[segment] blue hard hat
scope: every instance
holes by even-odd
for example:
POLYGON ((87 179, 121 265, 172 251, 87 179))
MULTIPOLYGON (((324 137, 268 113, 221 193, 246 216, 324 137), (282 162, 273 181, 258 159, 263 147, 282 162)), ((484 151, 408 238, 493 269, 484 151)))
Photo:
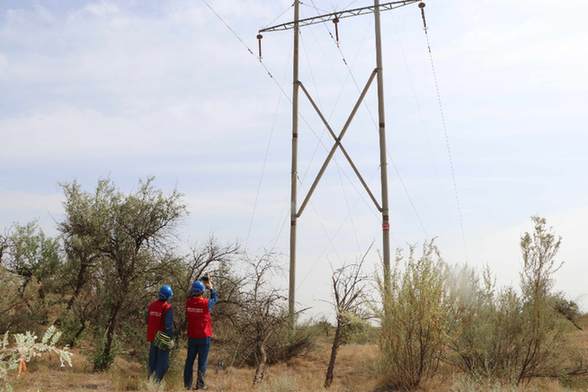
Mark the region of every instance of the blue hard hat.
POLYGON ((166 284, 161 287, 159 291, 159 295, 160 299, 168 300, 169 299, 172 297, 173 297, 173 291, 171 287, 171 286, 166 284))
POLYGON ((192 283, 192 292, 195 294, 203 293, 205 289, 205 287, 202 281, 198 280, 197 280, 192 283))

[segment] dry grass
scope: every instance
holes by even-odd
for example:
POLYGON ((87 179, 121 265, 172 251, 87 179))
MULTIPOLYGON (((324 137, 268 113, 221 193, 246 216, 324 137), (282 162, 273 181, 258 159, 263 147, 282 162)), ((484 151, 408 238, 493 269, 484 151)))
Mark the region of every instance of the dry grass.
MULTIPOLYGON (((14 382, 15 392, 72 391, 78 392, 99 391, 111 392, 120 391, 157 391, 155 387, 146 382, 145 367, 141 364, 118 358, 112 370, 106 373, 96 374, 91 372, 91 366, 81 353, 76 352, 73 368, 60 369, 56 358, 31 364, 29 373, 14 382)), ((329 354, 328 342, 322 341, 310 352, 285 364, 269 367, 266 381, 256 389, 251 388, 253 369, 230 368, 223 370, 218 367, 213 348, 211 355, 207 380, 213 392, 239 392, 243 391, 270 392, 314 392, 323 391, 324 374, 329 354)), ((381 380, 378 371, 378 348, 375 344, 343 346, 338 357, 334 383, 328 391, 335 392, 353 392, 386 391, 378 388, 381 380)), ((568 391, 588 391, 588 379, 577 378, 564 383, 566 388, 557 379, 545 379, 535 380, 527 386, 515 389, 497 385, 482 385, 466 380, 461 376, 454 374, 451 368, 441 366, 437 376, 423 385, 421 392, 545 392, 568 391)), ((168 382, 162 391, 180 391, 182 384, 182 368, 186 350, 180 350, 166 378, 168 382)), ((584 317, 579 322, 586 330, 573 332, 573 337, 578 347, 588 352, 588 317, 584 317)))
MULTIPOLYGON (((74 367, 70 369, 58 369, 58 365, 55 361, 39 362, 31 367, 31 372, 14 382, 15 391, 31 392, 44 391, 88 391, 95 390, 112 392, 117 391, 144 391, 153 390, 152 386, 147 383, 144 366, 118 358, 111 370, 105 373, 91 373, 91 364, 78 352, 74 359, 74 367)), ((285 364, 269 367, 266 382, 257 389, 260 392, 314 392, 323 390, 324 375, 329 353, 329 345, 320 342, 314 350, 285 364)), ((351 345, 342 347, 338 361, 334 384, 329 390, 333 392, 364 391, 374 390, 377 386, 377 378, 375 372, 378 352, 375 345, 351 345)), ((225 392, 252 391, 251 382, 253 378, 254 369, 229 368, 223 371, 217 367, 215 357, 211 355, 207 380, 211 391, 225 392)), ((166 377, 167 384, 162 390, 169 391, 181 390, 183 361, 185 357, 185 350, 181 350, 166 377)))

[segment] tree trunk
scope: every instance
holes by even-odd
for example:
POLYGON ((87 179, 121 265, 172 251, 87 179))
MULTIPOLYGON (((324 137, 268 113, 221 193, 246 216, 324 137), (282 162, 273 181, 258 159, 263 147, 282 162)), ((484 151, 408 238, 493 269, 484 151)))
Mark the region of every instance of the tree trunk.
POLYGON ((338 350, 342 343, 342 334, 341 327, 340 323, 337 323, 335 334, 332 345, 330 358, 325 378, 324 387, 327 388, 332 384, 334 373, 335 364, 338 350))
MULTIPOLYGON (((88 268, 88 264, 82 261, 80 267, 77 274, 74 292, 68 301, 65 309, 58 317, 54 322, 55 325, 59 327, 63 321, 65 317, 72 309, 75 302, 79 296, 82 290, 86 283, 86 272, 88 268)), ((86 327, 82 327, 82 331, 86 327)))
POLYGON ((100 371, 107 370, 110 366, 112 362, 111 358, 112 356, 112 349, 114 338, 115 331, 117 326, 119 312, 122 306, 122 301, 118 301, 114 306, 111 311, 111 312, 105 335, 106 337, 102 351, 100 355, 102 359, 99 363, 95 363, 94 368, 95 371, 100 371))
POLYGON ((82 320, 80 326, 74 335, 74 336, 69 339, 70 340, 65 343, 71 348, 75 348, 74 347, 78 340, 81 335, 86 328, 86 321, 82 320))
POLYGON ((253 382, 253 386, 262 382, 264 377, 267 359, 267 355, 264 344, 260 343, 257 348, 257 352, 258 352, 257 356, 258 358, 256 370, 253 382))
POLYGON ((77 275, 75 287, 74 292, 68 301, 66 308, 66 312, 70 311, 75 301, 79 295, 82 289, 86 282, 86 276, 87 264, 83 261, 81 261, 80 268, 77 275))

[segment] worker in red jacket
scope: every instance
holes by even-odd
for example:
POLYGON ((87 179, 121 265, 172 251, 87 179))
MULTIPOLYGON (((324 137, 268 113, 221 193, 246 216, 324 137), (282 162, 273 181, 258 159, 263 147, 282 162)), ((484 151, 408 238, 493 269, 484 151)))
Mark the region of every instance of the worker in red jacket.
POLYGON ((150 344, 148 367, 148 377, 155 375, 156 381, 161 382, 169 367, 169 350, 161 341, 169 339, 170 342, 173 334, 173 314, 172 305, 168 302, 173 296, 172 288, 168 285, 163 285, 160 289, 159 294, 159 298, 148 305, 147 312, 147 340, 150 344), (161 333, 165 334, 162 337, 161 333))
POLYGON ((217 294, 208 278, 203 278, 203 280, 196 280, 192 285, 190 295, 186 302, 186 315, 188 334, 188 349, 184 372, 184 384, 187 389, 191 389, 193 378, 193 367, 196 357, 198 357, 198 372, 196 385, 196 389, 204 390, 207 389, 204 379, 207 367, 207 360, 211 342, 212 332, 212 327, 211 312, 218 299, 217 294), (205 298, 204 294, 206 288, 210 291, 210 298, 205 298))

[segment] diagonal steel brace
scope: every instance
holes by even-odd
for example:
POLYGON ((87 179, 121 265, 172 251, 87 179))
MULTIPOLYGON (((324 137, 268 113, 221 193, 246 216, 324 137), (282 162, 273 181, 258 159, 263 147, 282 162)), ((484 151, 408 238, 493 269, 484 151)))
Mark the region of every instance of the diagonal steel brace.
POLYGON ((296 215, 300 217, 316 188, 337 149, 340 148, 345 157, 350 164, 354 172, 367 192, 377 209, 381 212, 382 208, 378 202, 367 184, 361 175, 358 169, 342 144, 341 141, 355 116, 373 81, 378 72, 375 68, 369 78, 338 137, 334 132, 326 119, 302 83, 298 81, 300 87, 321 119, 321 120, 333 138, 335 142, 319 171, 296 215))

